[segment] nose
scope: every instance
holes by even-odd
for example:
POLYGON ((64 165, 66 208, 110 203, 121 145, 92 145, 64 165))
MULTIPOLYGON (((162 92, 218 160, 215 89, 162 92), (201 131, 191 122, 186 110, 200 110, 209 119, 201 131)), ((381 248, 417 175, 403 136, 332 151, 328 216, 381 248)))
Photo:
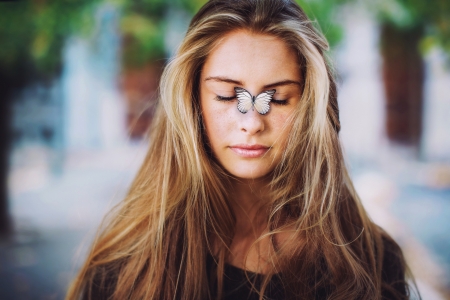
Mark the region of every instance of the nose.
POLYGON ((241 119, 240 126, 241 131, 246 133, 250 135, 253 135, 263 131, 265 126, 263 118, 263 116, 259 114, 256 110, 257 109, 251 109, 245 114, 241 114, 241 119))

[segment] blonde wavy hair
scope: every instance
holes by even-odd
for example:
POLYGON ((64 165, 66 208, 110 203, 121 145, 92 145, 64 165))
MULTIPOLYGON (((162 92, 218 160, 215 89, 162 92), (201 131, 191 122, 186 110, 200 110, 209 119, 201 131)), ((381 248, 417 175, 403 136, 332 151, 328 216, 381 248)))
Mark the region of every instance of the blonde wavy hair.
POLYGON ((225 34, 235 30, 243 29, 280 38, 297 53, 303 80, 302 98, 289 124, 290 134, 282 161, 271 174, 271 202, 267 204, 267 236, 272 237, 280 233, 289 232, 289 238, 280 245, 272 238, 275 250, 270 270, 264 275, 264 282, 258 291, 262 300, 265 289, 274 274, 281 272, 285 289, 289 298, 313 299, 318 288, 325 286, 330 293, 328 299, 381 299, 382 282, 383 241, 389 239, 368 217, 355 191, 346 169, 338 136, 340 128, 335 81, 332 70, 324 54, 328 49, 328 43, 298 5, 289 0, 212 0, 205 4, 195 16, 176 55, 166 66, 160 84, 160 97, 150 133, 150 144, 147 156, 125 199, 111 214, 93 245, 85 263, 71 285, 66 299, 88 298, 94 288, 108 290, 112 299, 221 299, 224 265, 235 230, 235 217, 228 201, 230 177, 214 159, 208 146, 202 123, 202 114, 199 99, 199 77, 206 58, 225 34), (212 254, 213 243, 217 262, 215 281, 218 292, 211 295, 206 264, 207 256, 212 254))

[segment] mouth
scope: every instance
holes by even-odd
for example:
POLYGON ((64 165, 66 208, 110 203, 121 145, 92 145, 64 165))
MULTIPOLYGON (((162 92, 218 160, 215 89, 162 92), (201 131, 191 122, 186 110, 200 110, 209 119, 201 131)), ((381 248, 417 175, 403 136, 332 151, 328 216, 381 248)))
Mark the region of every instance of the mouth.
POLYGON ((270 148, 270 147, 262 145, 254 144, 255 145, 243 144, 239 144, 237 145, 228 146, 234 153, 241 157, 246 158, 257 158, 263 156, 270 148))

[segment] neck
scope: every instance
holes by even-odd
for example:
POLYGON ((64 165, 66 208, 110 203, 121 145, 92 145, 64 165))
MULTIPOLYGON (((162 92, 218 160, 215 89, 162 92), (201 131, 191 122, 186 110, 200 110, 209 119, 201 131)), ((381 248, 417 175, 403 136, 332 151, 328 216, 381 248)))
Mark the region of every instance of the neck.
POLYGON ((231 203, 232 208, 236 217, 236 226, 242 234, 250 234, 251 232, 256 233, 266 227, 267 219, 267 215, 264 207, 269 201, 270 188, 269 187, 270 180, 266 178, 261 179, 235 179, 232 184, 231 203))
POLYGON ((269 189, 270 178, 248 180, 238 179, 234 180, 231 188, 230 203, 236 218, 236 225, 233 240, 229 248, 231 254, 226 259, 228 263, 244 269, 259 273, 265 273, 268 266, 267 260, 272 249, 271 241, 267 238, 259 239, 264 232, 267 232, 267 211, 266 206, 269 202, 270 198, 270 187, 269 189))

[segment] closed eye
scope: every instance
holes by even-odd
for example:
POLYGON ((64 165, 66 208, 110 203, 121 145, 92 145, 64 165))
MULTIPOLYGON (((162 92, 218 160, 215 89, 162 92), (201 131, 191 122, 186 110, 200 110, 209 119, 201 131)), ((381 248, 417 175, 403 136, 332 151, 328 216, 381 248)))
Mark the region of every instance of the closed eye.
POLYGON ((286 100, 282 100, 272 99, 271 102, 277 105, 287 105, 288 103, 287 98, 286 100))
POLYGON ((230 97, 226 97, 218 95, 217 95, 215 99, 219 101, 230 101, 236 98, 236 95, 230 97))

